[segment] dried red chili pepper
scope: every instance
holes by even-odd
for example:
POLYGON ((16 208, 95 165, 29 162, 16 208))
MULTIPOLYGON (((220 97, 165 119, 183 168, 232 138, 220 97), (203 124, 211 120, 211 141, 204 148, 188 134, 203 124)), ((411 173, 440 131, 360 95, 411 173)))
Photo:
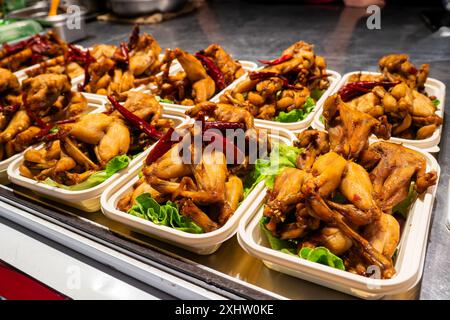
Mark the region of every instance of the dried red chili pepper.
POLYGON ((48 125, 40 129, 40 131, 33 137, 34 143, 36 143, 42 141, 49 133, 52 127, 53 126, 48 125))
POLYGON ((130 51, 135 47, 138 42, 139 39, 140 29, 138 24, 136 24, 133 29, 131 34, 129 38, 128 46, 128 50, 130 51))
POLYGON ((126 43, 122 42, 120 45, 121 52, 124 58, 124 62, 128 65, 129 65, 129 51, 128 47, 126 43))
POLYGON ((377 86, 382 86, 386 89, 395 86, 400 82, 377 81, 359 81, 355 82, 349 83, 342 87, 338 92, 341 98, 345 102, 350 101, 350 100, 370 91, 377 86))
POLYGON ((56 125, 65 124, 78 122, 77 121, 80 119, 77 117, 74 118, 66 119, 55 122, 56 125))
POLYGON ((196 52, 195 56, 202 64, 205 68, 208 74, 214 81, 219 90, 223 90, 226 86, 224 74, 223 73, 214 62, 212 59, 206 56, 200 52, 196 52))
POLYGON ((146 164, 149 165, 156 161, 168 151, 171 149, 174 144, 179 142, 182 138, 181 136, 177 136, 173 137, 174 130, 173 128, 169 128, 167 132, 159 139, 149 153, 146 159, 146 164))
POLYGON ((324 74, 312 76, 308 79, 309 82, 319 79, 326 78, 332 75, 327 73, 325 74, 324 74))
POLYGON ((68 134, 68 132, 59 130, 58 132, 47 134, 43 135, 40 139, 40 141, 44 141, 47 142, 51 141, 64 139, 68 134))
POLYGON ((203 125, 203 130, 205 131, 209 129, 225 130, 230 129, 234 130, 239 129, 244 129, 244 124, 242 123, 234 122, 214 121, 209 121, 211 122, 206 121, 203 125))
POLYGON ((16 105, 0 106, 0 112, 7 116, 10 116, 14 114, 19 110, 20 106, 19 104, 14 104, 16 105))
POLYGON ((154 127, 141 118, 137 116, 130 111, 124 107, 112 96, 107 96, 112 105, 114 109, 120 112, 124 118, 137 128, 138 128, 146 134, 151 138, 157 140, 161 138, 164 135, 154 127))
POLYGON ((47 39, 43 37, 36 37, 30 46, 31 49, 34 53, 42 55, 43 54, 50 49, 51 46, 47 39))
POLYGON ((92 63, 96 61, 90 54, 91 53, 88 54, 89 50, 85 51, 83 51, 79 48, 71 44, 68 44, 68 50, 66 54, 66 61, 69 62, 74 61, 79 63, 83 65, 86 63, 92 63))
POLYGON ((10 54, 15 53, 29 46, 35 42, 36 42, 37 38, 43 37, 40 35, 36 35, 27 39, 16 43, 12 45, 10 45, 6 43, 3 44, 3 48, 10 54))
POLYGON ((91 56, 90 52, 91 51, 87 50, 85 55, 84 74, 84 79, 83 84, 79 84, 78 87, 78 91, 83 91, 89 82, 90 80, 89 67, 91 63, 96 62, 95 58, 91 56))
POLYGON ((263 80, 268 79, 272 77, 275 77, 284 78, 284 77, 277 73, 273 72, 250 72, 249 74, 249 78, 252 80, 263 80))
POLYGON ((271 60, 257 60, 261 63, 267 65, 277 65, 292 59, 293 57, 293 55, 291 54, 285 54, 287 55, 282 55, 281 57, 271 60))

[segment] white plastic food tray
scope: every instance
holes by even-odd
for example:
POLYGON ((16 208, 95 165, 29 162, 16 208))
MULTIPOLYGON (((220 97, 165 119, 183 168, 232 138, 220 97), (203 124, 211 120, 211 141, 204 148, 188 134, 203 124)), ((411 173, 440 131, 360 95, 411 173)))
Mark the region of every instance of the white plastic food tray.
MULTIPOLYGON (((19 158, 23 155, 23 152, 19 153, 18 153, 7 159, 0 161, 0 184, 4 184, 8 182, 6 171, 8 166, 15 160, 19 158)), ((100 97, 92 96, 88 96, 84 95, 88 101, 88 111, 87 113, 91 112, 95 112, 95 110, 104 108, 104 100, 99 98, 100 97)))
MULTIPOLYGON (((391 137, 390 141, 404 144, 410 146, 414 146, 420 148, 421 150, 434 153, 440 151, 438 145, 440 141, 443 124, 433 133, 431 137, 425 139, 419 140, 405 139, 401 138, 391 137)), ((431 96, 436 96, 440 103, 437 109, 436 114, 443 118, 444 116, 445 96, 446 88, 445 84, 438 80, 433 78, 428 78, 425 84, 425 91, 431 96)), ((333 93, 337 92, 341 88, 348 82, 349 77, 355 74, 376 75, 381 75, 377 72, 357 71, 355 72, 351 72, 344 75, 333 91, 333 93)), ((322 104, 316 114, 314 119, 313 126, 318 129, 324 130, 325 128, 320 118, 322 114, 322 104)))
MULTIPOLYGON (((133 229, 174 245, 202 255, 206 255, 214 253, 220 246, 224 242, 235 234, 238 226, 239 221, 246 212, 247 208, 255 202, 255 198, 264 187, 264 183, 258 184, 250 194, 243 201, 230 219, 220 228, 212 232, 201 234, 193 234, 173 229, 169 227, 157 225, 144 219, 130 215, 117 209, 117 203, 122 197, 138 180, 138 174, 143 165, 137 165, 125 175, 112 185, 102 194, 101 199, 102 212, 108 217, 124 224, 133 229)), ((271 133, 276 131, 267 127, 260 126, 259 128, 267 129, 271 138, 290 145, 295 138, 289 131, 276 129, 277 136, 271 133)))
MULTIPOLYGON (((317 263, 312 262, 271 249, 261 232, 259 222, 263 214, 263 207, 264 199, 267 189, 263 189, 240 222, 238 230, 238 240, 243 249, 250 254, 262 260, 268 268, 358 297, 366 299, 378 299, 386 295, 404 292, 416 285, 422 275, 427 243, 430 220, 438 182, 429 188, 426 193, 417 199, 411 208, 400 239, 398 254, 395 265, 397 273, 390 279, 372 279, 340 270, 317 263)), ((439 179, 440 168, 435 158, 430 154, 413 147, 409 147, 421 153, 427 158, 427 170, 436 170, 439 179)))
MULTIPOLYGON (((71 191, 48 185, 38 181, 22 176, 19 171, 20 166, 23 160, 23 157, 16 158, 8 167, 7 171, 9 180, 14 183, 32 190, 41 195, 56 201, 76 208, 88 212, 94 212, 100 210, 100 194, 114 181, 131 170, 134 166, 140 163, 145 158, 149 151, 149 148, 131 161, 128 167, 115 174, 102 183, 94 187, 85 190, 71 191)), ((165 108, 164 110, 163 117, 174 120, 177 127, 183 125, 187 120, 186 116, 178 110, 176 110, 165 108)), ((105 109, 97 110, 94 112, 100 112, 105 109)), ((43 148, 42 144, 39 148, 43 148)))
MULTIPOLYGON (((264 120, 255 118, 255 124, 260 124, 269 125, 275 127, 282 128, 290 130, 295 131, 307 128, 313 120, 316 113, 338 83, 341 78, 340 74, 332 70, 328 70, 325 72, 331 75, 328 77, 329 83, 329 88, 325 91, 321 97, 316 103, 315 107, 308 115, 305 119, 301 121, 288 123, 269 120, 264 120)), ((247 75, 245 75, 240 78, 234 82, 228 87, 220 93, 211 99, 213 102, 217 102, 220 100, 220 96, 226 91, 234 88, 241 82, 247 79, 247 75)), ((257 69, 261 70, 262 68, 257 69)))
MULTIPOLYGON (((246 76, 249 71, 253 71, 257 69, 257 64, 253 62, 244 60, 239 60, 239 62, 242 66, 246 73, 244 75, 237 79, 228 86, 223 90, 211 98, 210 100, 215 101, 214 99, 227 90, 233 87, 235 83, 239 81, 242 78, 246 76)), ((171 107, 176 108, 183 110, 187 110, 193 107, 191 106, 187 106, 179 104, 176 104, 166 103, 165 102, 161 104, 171 107)), ((150 93, 153 92, 149 88, 145 86, 141 86, 141 87, 136 88, 136 90, 150 93)), ((177 66, 172 69, 171 68, 171 73, 175 74, 176 73, 183 69, 182 68, 179 64, 177 66)))

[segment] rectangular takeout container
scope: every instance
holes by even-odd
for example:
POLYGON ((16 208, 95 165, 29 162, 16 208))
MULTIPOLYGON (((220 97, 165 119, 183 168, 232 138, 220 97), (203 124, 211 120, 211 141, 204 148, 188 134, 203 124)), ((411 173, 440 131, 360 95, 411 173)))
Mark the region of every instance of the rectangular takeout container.
MULTIPOLYGON (((264 182, 259 183, 241 203, 230 219, 223 226, 216 230, 208 233, 198 234, 193 234, 170 228, 170 227, 158 225, 144 219, 126 213, 117 209, 117 203, 122 197, 139 179, 138 174, 142 168, 142 164, 138 164, 122 177, 104 191, 101 197, 101 203, 102 211, 107 217, 120 222, 132 229, 163 241, 188 250, 197 254, 204 255, 208 255, 214 253, 220 246, 224 242, 235 234, 241 217, 247 212, 247 208, 253 204, 256 197, 264 187, 264 182)), ((259 126, 258 129, 266 129, 271 139, 290 145, 295 138, 294 135, 286 130, 273 129, 266 126, 259 126)))
MULTIPOLYGON (((369 278, 313 262, 272 249, 261 231, 259 222, 263 214, 264 200, 267 188, 263 189, 240 222, 238 229, 238 242, 244 250, 262 261, 268 268, 333 289, 364 299, 378 299, 388 295, 405 292, 415 286, 421 278, 424 264, 430 221, 438 183, 437 180, 436 185, 429 187, 427 191, 415 201, 410 210, 401 235, 398 248, 398 254, 395 264, 396 273, 392 279, 381 279, 369 278)), ((427 163, 427 170, 435 170, 440 176, 440 168, 435 158, 430 154, 414 147, 408 147, 419 152, 425 156, 427 163)))
MULTIPOLYGON (((76 208, 88 212, 94 212, 100 210, 100 195, 113 181, 117 180, 120 176, 124 175, 145 158, 150 149, 150 147, 132 160, 131 160, 128 167, 116 173, 108 179, 97 186, 84 190, 71 191, 48 185, 38 181, 22 176, 19 171, 20 166, 23 160, 22 156, 18 157, 8 166, 7 171, 9 180, 16 184, 27 188, 43 196, 56 201, 76 208)), ((164 108, 163 117, 174 120, 176 127, 183 125, 187 121, 187 117, 179 111, 167 108, 164 108)), ((103 112, 104 108, 95 110, 95 112, 103 112)), ((43 144, 37 148, 44 148, 43 144)))
MULTIPOLYGON (((257 69, 257 64, 251 61, 241 60, 237 60, 242 66, 245 72, 245 74, 240 77, 233 82, 223 90, 214 96, 210 100, 215 102, 215 98, 219 96, 224 92, 229 89, 234 87, 235 83, 239 81, 245 77, 249 71, 253 71, 257 69)), ((163 105, 184 110, 188 110, 194 106, 188 106, 179 104, 175 104, 162 102, 163 105)), ((171 74, 175 74, 183 69, 178 62, 171 70, 171 74)), ((152 90, 146 86, 141 86, 135 89, 138 91, 140 91, 152 93, 152 90)))
MULTIPOLYGON (((22 156, 24 152, 20 152, 7 159, 0 161, 0 184, 4 184, 8 183, 7 170, 8 166, 17 159, 21 157, 23 157, 22 156)), ((94 112, 99 109, 103 109, 104 105, 104 99, 100 99, 99 97, 93 96, 88 96, 84 95, 88 101, 88 112, 86 113, 94 112)), ((38 145, 35 145, 31 147, 35 147, 38 145)))
MULTIPOLYGON (((421 150, 434 153, 439 151, 438 145, 440 141, 443 124, 437 128, 431 137, 422 140, 402 139, 404 138, 391 137, 390 141, 404 144, 408 146, 413 146, 421 149, 421 150)), ((431 96, 436 96, 440 102, 437 108, 436 114, 443 118, 444 117, 445 95, 446 88, 445 84, 438 80, 433 78, 428 78, 425 84, 425 91, 431 96)), ((351 72, 344 75, 333 91, 334 94, 339 91, 348 81, 349 77, 355 74, 374 75, 381 75, 377 72, 355 71, 356 72, 351 72)), ((313 125, 317 129, 324 130, 325 128, 321 120, 321 117, 323 108, 323 104, 322 104, 315 115, 313 125)))
MULTIPOLYGON (((341 78, 340 74, 335 71, 331 70, 327 70, 326 73, 331 75, 328 77, 330 85, 328 89, 323 93, 321 97, 316 103, 316 105, 312 111, 308 115, 305 119, 301 121, 288 123, 289 122, 281 122, 269 120, 264 120, 255 118, 254 120, 257 125, 261 124, 265 125, 269 125, 274 127, 287 129, 289 130, 296 131, 307 128, 313 120, 316 113, 333 90, 338 83, 341 78)), ((217 95, 210 100, 216 102, 220 102, 220 97, 223 93, 236 87, 240 83, 245 80, 246 80, 248 75, 246 74, 234 82, 217 95)), ((259 70, 263 68, 259 68, 259 70)))

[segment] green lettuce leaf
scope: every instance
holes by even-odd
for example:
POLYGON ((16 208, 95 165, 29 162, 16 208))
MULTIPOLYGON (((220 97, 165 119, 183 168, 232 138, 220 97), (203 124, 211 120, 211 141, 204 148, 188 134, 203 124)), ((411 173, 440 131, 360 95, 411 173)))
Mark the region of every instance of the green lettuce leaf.
POLYGON ((276 177, 285 167, 295 167, 297 157, 301 152, 302 150, 296 147, 290 146, 280 143, 274 143, 273 147, 268 159, 260 159, 256 160, 254 167, 244 182, 244 197, 261 181, 265 180, 266 185, 270 188, 272 188, 276 177))
POLYGON ((287 252, 296 254, 295 253, 295 247, 294 243, 290 242, 289 241, 280 239, 274 236, 271 231, 270 231, 265 227, 266 223, 271 219, 267 217, 263 217, 260 221, 260 226, 272 249, 281 251, 287 253, 287 252))
POLYGON ((75 191, 84 190, 97 186, 105 181, 117 172, 125 168, 129 165, 130 159, 127 155, 121 155, 115 157, 108 162, 104 170, 99 171, 93 174, 86 180, 80 183, 70 186, 58 183, 50 178, 43 181, 45 184, 67 190, 75 191))
POLYGON ((440 102, 440 100, 436 99, 431 101, 433 102, 432 103, 437 107, 439 106, 440 102))
POLYGON ((304 247, 300 250, 299 255, 300 257, 309 261, 318 263, 342 270, 346 270, 342 259, 330 252, 327 248, 323 247, 319 247, 313 248, 304 247))
POLYGON ((316 101, 318 101, 321 97, 325 91, 326 90, 314 89, 313 89, 310 94, 310 97, 316 101))
POLYGON ((397 213, 401 215, 406 219, 408 215, 410 207, 417 197, 418 195, 415 189, 415 183, 411 182, 407 197, 395 206, 392 210, 393 213, 397 213))
POLYGON ((174 104, 174 101, 167 99, 162 98, 158 96, 157 99, 159 102, 163 103, 174 104))
POLYGON ((308 261, 320 263, 328 266, 342 270, 345 270, 345 267, 343 263, 342 259, 330 252, 327 248, 323 247, 319 247, 313 248, 304 247, 297 253, 297 242, 294 240, 283 240, 276 237, 265 226, 270 219, 269 217, 263 217, 260 221, 260 226, 262 231, 264 235, 268 241, 272 249, 277 250, 283 253, 299 257, 308 260, 308 261))
POLYGON ((303 120, 309 115, 314 108, 315 106, 315 102, 313 98, 309 97, 308 97, 302 109, 294 109, 288 112, 281 111, 275 118, 275 121, 287 123, 296 122, 303 120))
POLYGON ((127 212, 130 214, 152 222, 158 225, 164 225, 181 231, 198 234, 203 232, 202 228, 196 224, 190 219, 184 216, 179 213, 177 205, 171 201, 167 201, 163 206, 159 204, 151 197, 149 193, 143 193, 136 198, 136 204, 127 212))

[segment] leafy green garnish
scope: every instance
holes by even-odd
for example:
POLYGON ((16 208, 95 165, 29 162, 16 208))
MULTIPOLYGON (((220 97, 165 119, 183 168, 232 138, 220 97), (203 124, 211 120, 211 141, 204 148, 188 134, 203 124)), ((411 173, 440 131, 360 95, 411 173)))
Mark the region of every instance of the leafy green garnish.
POLYGON ((60 130, 56 127, 54 127, 50 129, 49 132, 50 133, 56 133, 60 130))
POLYGON ((203 232, 202 228, 195 223, 190 219, 184 216, 180 215, 177 205, 169 200, 163 205, 158 204, 150 195, 149 193, 143 193, 136 198, 136 204, 127 212, 130 214, 152 222, 158 225, 164 225, 181 231, 198 234, 203 232))
POLYGON ((432 103, 437 107, 439 106, 440 102, 440 100, 436 99, 431 101, 433 102, 432 103))
POLYGON ((323 125, 324 123, 324 119, 323 115, 321 115, 319 116, 319 120, 323 125))
POLYGON ((330 252, 327 248, 323 247, 319 247, 313 248, 304 247, 300 250, 299 255, 300 257, 309 261, 314 262, 329 266, 341 270, 346 270, 342 259, 330 252))
POLYGON ((99 171, 93 174, 83 182, 73 185, 69 186, 62 184, 58 183, 50 178, 43 181, 45 184, 67 190, 76 191, 88 189, 96 186, 100 184, 105 181, 113 175, 119 171, 125 168, 129 165, 130 159, 127 155, 121 155, 113 158, 108 162, 104 170, 99 171))
POLYGON ((286 113, 286 112, 282 111, 275 117, 275 121, 287 123, 296 122, 303 120, 309 115, 314 108, 315 106, 315 102, 313 98, 309 97, 308 97, 302 109, 294 109, 286 113))
POLYGON ((157 99, 159 102, 163 103, 174 104, 174 101, 167 99, 162 98, 158 96, 157 99))
POLYGON ((257 159, 253 169, 247 177, 244 183, 244 197, 261 181, 265 180, 266 186, 272 188, 276 177, 285 167, 295 167, 297 156, 301 153, 301 149, 280 143, 274 143, 273 148, 268 159, 257 159))
POLYGON ((314 89, 313 89, 310 94, 310 97, 314 99, 316 101, 318 101, 321 97, 325 91, 326 90, 314 89))
POLYGON ((415 183, 411 182, 408 193, 407 197, 395 206, 392 210, 392 212, 397 213, 401 215, 406 219, 408 215, 410 207, 417 197, 418 195, 415 189, 415 183))
POLYGON ((343 263, 342 259, 330 252, 327 248, 323 247, 319 247, 313 248, 303 247, 297 254, 297 244, 295 240, 283 240, 276 237, 265 226, 270 219, 271 218, 266 217, 262 217, 260 221, 260 226, 263 233, 267 239, 272 249, 277 250, 283 253, 302 258, 312 262, 316 262, 335 268, 342 270, 345 270, 345 267, 343 263))
POLYGON ((273 235, 271 231, 270 231, 265 227, 266 223, 271 219, 267 217, 263 217, 260 221, 260 225, 262 230, 268 241, 272 249, 277 250, 284 251, 282 252, 288 251, 295 254, 295 245, 291 242, 284 240, 278 238, 273 235))

